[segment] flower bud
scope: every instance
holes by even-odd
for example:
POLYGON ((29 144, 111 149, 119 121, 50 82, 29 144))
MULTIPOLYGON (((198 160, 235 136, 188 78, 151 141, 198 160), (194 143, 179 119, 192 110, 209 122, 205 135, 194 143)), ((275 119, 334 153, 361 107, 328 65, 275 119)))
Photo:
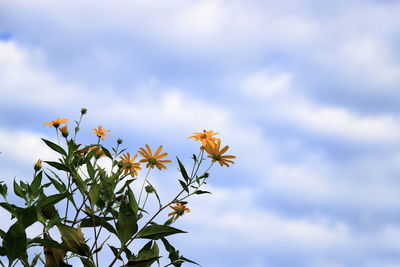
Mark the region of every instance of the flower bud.
POLYGON ((124 162, 123 161, 119 161, 118 164, 118 168, 123 168, 124 166, 124 162))
POLYGON ((63 137, 67 138, 69 133, 68 130, 68 128, 66 124, 65 126, 64 126, 60 128, 59 129, 62 134, 63 137))
POLYGON ((145 188, 146 192, 149 193, 153 193, 155 190, 153 186, 149 185, 148 184, 145 188))
POLYGON ((117 139, 117 144, 122 144, 123 140, 120 138, 117 139))
POLYGON ((39 159, 34 165, 34 169, 36 172, 40 170, 42 167, 42 160, 39 159))
POLYGON ((86 108, 82 108, 81 110, 81 114, 84 115, 87 113, 87 109, 86 108))

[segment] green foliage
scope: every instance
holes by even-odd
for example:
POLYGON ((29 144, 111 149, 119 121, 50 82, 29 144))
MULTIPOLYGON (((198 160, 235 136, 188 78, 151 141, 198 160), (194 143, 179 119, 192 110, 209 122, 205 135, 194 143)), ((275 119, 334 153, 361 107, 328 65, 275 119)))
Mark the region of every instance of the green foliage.
MULTIPOLYGON (((193 155, 193 166, 190 174, 177 156, 177 163, 182 179, 178 179, 181 189, 173 198, 165 202, 161 201, 157 190, 150 182, 150 170, 162 169, 169 160, 165 160, 166 153, 161 154, 161 145, 154 155, 146 144, 148 155, 141 153, 147 169, 145 178, 138 172, 139 165, 129 153, 122 154, 128 149, 119 147, 123 140, 118 138, 116 147, 108 149, 101 143, 108 131, 100 127, 94 130, 97 143, 84 146, 75 141, 79 132, 82 116, 86 114, 86 109, 82 109, 81 116, 76 125, 73 138, 68 138, 68 128, 63 127, 64 143, 42 139, 45 144, 59 156, 58 160, 42 161, 38 160, 34 167, 34 174, 30 181, 13 181, 12 188, 15 195, 24 201, 22 207, 9 202, 7 198, 9 192, 7 184, 0 181, 0 194, 4 200, 0 206, 11 215, 14 223, 7 229, 0 229, 1 244, 0 249, 0 263, 7 262, 1 258, 7 258, 9 266, 13 266, 19 261, 25 266, 35 266, 39 261, 50 267, 69 266, 68 259, 75 257, 80 259, 82 265, 91 267, 121 265, 118 261, 124 261, 124 266, 149 267, 162 258, 157 242, 162 242, 171 265, 180 267, 183 262, 197 264, 181 255, 164 237, 187 232, 170 226, 189 210, 186 206, 188 198, 194 195, 211 193, 198 189, 204 185, 213 162, 204 172, 198 173, 204 160, 204 148, 200 149, 199 156, 193 155), (25 229, 36 223, 42 226, 43 232, 28 238, 25 229), (139 239, 151 240, 136 253, 130 250, 132 243, 139 239), (99 257, 104 249, 110 249, 114 255, 114 259, 101 259, 99 265, 99 257), (146 206, 148 198, 155 198, 159 206, 152 209, 146 206), (40 246, 44 252, 34 255, 29 254, 29 248, 40 246), (52 239, 49 229, 58 232, 61 242, 52 239), (111 236, 119 240, 119 246, 113 246, 107 243, 111 236), (104 168, 98 161, 109 159, 111 168, 104 168), (155 222, 160 216, 165 223, 159 224, 155 222), (165 222, 166 210, 171 208, 169 216, 165 222), (138 188, 142 188, 139 195, 134 193, 138 188), (85 232, 89 238, 85 239, 82 228, 85 232), (143 181, 142 185, 138 184, 137 180, 143 181)), ((67 119, 58 119, 46 124, 54 126, 58 137, 59 125, 67 122, 67 119)))

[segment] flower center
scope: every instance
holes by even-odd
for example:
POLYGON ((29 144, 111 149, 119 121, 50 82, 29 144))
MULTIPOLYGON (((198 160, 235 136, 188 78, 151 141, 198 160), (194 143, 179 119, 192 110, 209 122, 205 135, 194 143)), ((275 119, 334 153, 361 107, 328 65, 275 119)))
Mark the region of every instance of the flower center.
POLYGON ((184 214, 184 209, 182 208, 180 208, 176 210, 177 215, 180 216, 184 214))
POLYGON ((151 165, 155 165, 157 162, 157 160, 153 158, 151 158, 150 160, 149 158, 149 162, 151 165))
POLYGON ((220 160, 220 155, 213 154, 215 155, 212 156, 214 161, 215 159, 216 161, 220 160))
POLYGON ((207 135, 205 134, 203 134, 199 137, 202 139, 207 139, 207 135))

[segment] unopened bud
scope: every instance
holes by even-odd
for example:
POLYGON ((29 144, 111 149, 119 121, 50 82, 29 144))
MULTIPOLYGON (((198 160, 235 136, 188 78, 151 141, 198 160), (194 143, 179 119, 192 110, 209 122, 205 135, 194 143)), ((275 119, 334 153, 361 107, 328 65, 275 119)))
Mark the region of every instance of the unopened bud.
POLYGON ((87 113, 87 109, 86 108, 82 108, 81 110, 81 114, 84 115, 87 113))
POLYGON ((69 133, 68 130, 68 128, 66 124, 65 126, 64 126, 60 128, 59 129, 62 134, 63 137, 67 138, 69 133))
POLYGON ((122 144, 123 140, 120 138, 117 139, 117 144, 122 144))
POLYGON ((149 185, 148 184, 145 188, 146 192, 149 193, 153 193, 155 190, 153 186, 149 185))
POLYGON ((118 168, 123 168, 124 166, 124 162, 123 161, 119 161, 118 164, 118 168))
POLYGON ((39 159, 34 165, 34 169, 36 172, 40 170, 42 167, 42 160, 39 159))

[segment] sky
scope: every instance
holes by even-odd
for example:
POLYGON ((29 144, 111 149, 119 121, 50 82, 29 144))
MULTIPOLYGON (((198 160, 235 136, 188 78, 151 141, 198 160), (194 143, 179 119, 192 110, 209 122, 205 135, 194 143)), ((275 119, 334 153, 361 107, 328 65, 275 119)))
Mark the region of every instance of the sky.
MULTIPOLYGON (((89 109, 82 125, 81 142, 89 144, 96 141, 90 130, 100 125, 112 132, 105 144, 114 145, 118 137, 132 153, 145 144, 154 146, 162 145, 172 161, 167 170, 153 172, 150 178, 163 194, 165 200, 179 189, 176 155, 189 167, 191 156, 200 146, 187 136, 204 129, 217 131, 222 141, 237 158, 230 168, 214 166, 206 189, 214 193, 193 198, 187 205, 192 211, 177 222, 176 226, 190 233, 170 238, 184 255, 206 267, 336 267, 347 266, 386 267, 400 266, 400 115, 400 58, 397 52, 400 42, 400 1, 394 0, 292 0, 272 1, 250 0, 189 0, 49 1, 0 0, 0 152, 0 178, 10 185, 14 179, 30 180, 35 160, 54 156, 41 141, 41 137, 56 141, 54 131, 42 124, 59 117, 77 120, 82 107, 89 109)), ((3 230, 7 224, 2 220, 0 226, 3 230)))

